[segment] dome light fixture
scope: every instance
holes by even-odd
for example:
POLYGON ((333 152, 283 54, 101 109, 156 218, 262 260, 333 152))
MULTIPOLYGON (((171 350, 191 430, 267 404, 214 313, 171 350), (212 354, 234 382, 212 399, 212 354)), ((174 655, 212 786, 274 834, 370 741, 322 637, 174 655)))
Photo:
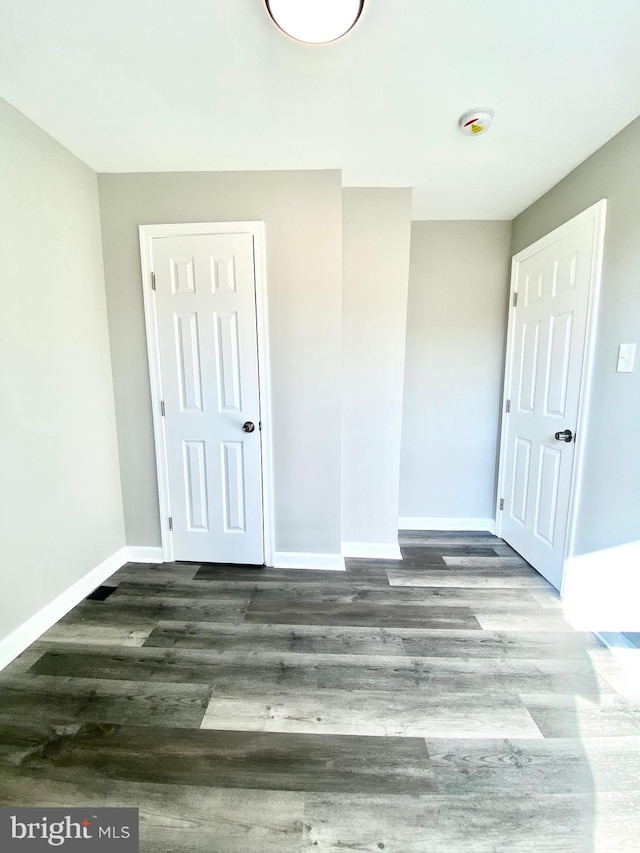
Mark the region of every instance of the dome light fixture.
POLYGON ((364 0, 264 0, 268 12, 274 22, 283 33, 298 41, 311 44, 325 44, 339 39, 352 29, 360 18, 364 5, 364 0))

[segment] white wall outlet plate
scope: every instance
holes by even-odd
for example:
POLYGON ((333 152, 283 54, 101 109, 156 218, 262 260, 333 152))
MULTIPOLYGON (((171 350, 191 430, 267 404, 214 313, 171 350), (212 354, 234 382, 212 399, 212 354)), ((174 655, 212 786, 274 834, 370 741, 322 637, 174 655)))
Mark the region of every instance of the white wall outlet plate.
POLYGON ((629 373, 633 372, 634 368, 636 348, 636 343, 626 343, 619 346, 617 366, 617 372, 625 373, 629 373))

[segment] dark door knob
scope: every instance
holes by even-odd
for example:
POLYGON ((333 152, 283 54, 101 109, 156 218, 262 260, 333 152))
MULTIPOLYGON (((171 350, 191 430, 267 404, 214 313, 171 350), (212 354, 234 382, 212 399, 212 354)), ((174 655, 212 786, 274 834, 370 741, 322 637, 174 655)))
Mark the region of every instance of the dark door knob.
POLYGON ((555 433, 555 439, 559 441, 563 441, 570 444, 574 437, 572 432, 570 429, 566 429, 555 433))
POLYGON ((253 422, 248 421, 244 423, 242 427, 243 431, 247 433, 251 433, 255 430, 255 426, 253 422))

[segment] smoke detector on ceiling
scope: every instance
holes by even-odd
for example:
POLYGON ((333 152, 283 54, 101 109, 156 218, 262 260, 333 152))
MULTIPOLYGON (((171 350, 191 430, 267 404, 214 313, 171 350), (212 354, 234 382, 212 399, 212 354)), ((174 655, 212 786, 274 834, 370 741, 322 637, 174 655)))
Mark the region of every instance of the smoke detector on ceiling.
POLYGON ((483 107, 475 110, 469 110, 462 115, 459 120, 459 126, 463 134, 470 136, 478 136, 488 131, 492 123, 495 114, 493 109, 489 107, 483 107))

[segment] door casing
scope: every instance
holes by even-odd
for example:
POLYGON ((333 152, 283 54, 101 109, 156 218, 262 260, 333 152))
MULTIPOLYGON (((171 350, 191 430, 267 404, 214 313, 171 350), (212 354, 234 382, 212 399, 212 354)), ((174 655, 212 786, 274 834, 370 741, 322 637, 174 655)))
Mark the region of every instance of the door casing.
POLYGON ((563 593, 567 559, 573 555, 574 551, 580 494, 584 467, 586 439, 588 428, 588 404, 590 400, 595 349, 597 320, 602 274, 607 206, 607 199, 602 199, 513 256, 512 263, 509 297, 509 309, 506 346, 500 439, 499 467, 495 514, 497 535, 502 536, 502 513, 499 500, 504 496, 507 446, 507 425, 506 402, 510 394, 514 349, 514 336, 515 316, 514 295, 516 291, 519 264, 527 258, 545 248, 572 231, 583 221, 594 220, 594 239, 588 301, 587 318, 578 405, 574 462, 571 475, 567 530, 565 539, 561 594, 563 593))
POLYGON ((273 567, 275 560, 272 433, 271 428, 271 401, 265 232, 264 222, 256 221, 238 222, 192 223, 140 225, 139 230, 145 323, 151 392, 163 562, 174 562, 173 542, 168 520, 171 515, 165 429, 161 409, 162 393, 155 293, 152 286, 153 258, 153 239, 170 236, 249 233, 253 236, 255 281, 259 395, 260 401, 263 527, 263 540, 265 564, 273 567))

